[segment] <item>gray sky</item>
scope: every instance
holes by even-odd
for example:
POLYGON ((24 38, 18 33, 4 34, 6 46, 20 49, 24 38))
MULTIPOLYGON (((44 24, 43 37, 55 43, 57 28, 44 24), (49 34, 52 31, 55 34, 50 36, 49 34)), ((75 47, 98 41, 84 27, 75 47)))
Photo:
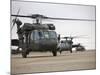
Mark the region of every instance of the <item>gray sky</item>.
MULTIPOLYGON (((60 4, 52 4, 44 3, 28 2, 19 2, 13 1, 12 4, 12 14, 17 14, 18 9, 20 9, 20 13, 18 14, 27 15, 36 14, 40 14, 51 17, 66 18, 82 19, 91 19, 95 20, 95 6, 90 6, 76 5, 60 4)), ((95 21, 75 21, 69 20, 71 21, 67 20, 44 20, 43 23, 53 23, 56 27, 56 32, 60 34, 62 34, 62 36, 75 36, 86 35, 87 37, 88 38, 84 38, 74 39, 73 41, 76 43, 80 42, 81 43, 85 46, 86 46, 87 49, 94 49, 95 47, 95 21)), ((20 18, 19 18, 24 24, 24 22, 28 22, 32 23, 33 21, 32 19, 20 18)), ((16 31, 16 26, 15 26, 12 31, 12 38, 17 38, 16 31)), ((14 18, 13 16, 12 19, 14 18)))

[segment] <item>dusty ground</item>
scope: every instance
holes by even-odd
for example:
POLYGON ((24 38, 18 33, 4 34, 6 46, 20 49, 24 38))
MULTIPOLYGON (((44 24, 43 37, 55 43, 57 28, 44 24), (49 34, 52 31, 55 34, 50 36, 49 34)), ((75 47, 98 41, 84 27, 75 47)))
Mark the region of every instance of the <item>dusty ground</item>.
POLYGON ((13 74, 26 73, 30 73, 45 72, 58 71, 62 71, 77 70, 91 69, 95 69, 96 67, 96 61, 95 56, 96 58, 95 50, 88 50, 90 51, 79 52, 75 52, 71 53, 67 52, 68 51, 62 53, 60 56, 59 52, 57 57, 53 57, 52 55, 53 54, 49 52, 45 53, 35 53, 37 52, 33 53, 33 52, 28 55, 28 58, 22 58, 21 54, 16 55, 12 55, 11 58, 12 59, 11 62, 11 73, 13 74))

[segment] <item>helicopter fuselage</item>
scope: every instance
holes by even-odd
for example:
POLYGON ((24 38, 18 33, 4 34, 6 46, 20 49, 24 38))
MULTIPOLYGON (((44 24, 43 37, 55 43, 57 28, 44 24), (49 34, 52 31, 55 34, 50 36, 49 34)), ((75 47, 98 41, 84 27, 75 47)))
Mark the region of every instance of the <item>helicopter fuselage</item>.
MULTIPOLYGON (((56 49, 57 47, 57 35, 55 31, 49 30, 33 30, 29 33, 28 40, 28 48, 32 50, 33 51, 51 51, 56 49)), ((26 44, 25 41, 27 39, 24 39, 24 46, 26 44)))
POLYGON ((58 41, 57 34, 54 30, 56 29, 54 28, 53 24, 35 24, 25 23, 20 29, 20 31, 18 33, 19 38, 21 38, 20 37, 24 39, 19 39, 19 46, 21 48, 24 50, 25 49, 27 49, 28 52, 28 50, 31 51, 29 50, 34 51, 41 51, 39 52, 46 51, 53 51, 57 50, 58 41))

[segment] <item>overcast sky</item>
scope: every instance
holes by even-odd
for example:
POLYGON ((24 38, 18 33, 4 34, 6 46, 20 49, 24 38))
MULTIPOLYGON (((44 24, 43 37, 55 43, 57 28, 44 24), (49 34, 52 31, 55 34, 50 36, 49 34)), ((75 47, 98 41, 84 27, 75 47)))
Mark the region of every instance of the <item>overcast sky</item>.
MULTIPOLYGON (((51 17, 62 18, 67 18, 82 19, 88 19, 95 20, 95 6, 89 6, 77 5, 61 4, 57 4, 45 3, 29 2, 24 2, 12 1, 12 14, 17 14, 18 9, 20 9, 20 13, 18 14, 27 15, 36 14, 40 14, 51 17)), ((85 46, 86 46, 87 49, 95 49, 95 21, 80 21, 64 20, 43 20, 43 23, 53 23, 56 27, 56 31, 58 34, 62 34, 62 36, 77 36, 84 35, 88 37, 85 38, 81 38, 72 40, 75 42, 73 43, 81 43, 85 46)), ((18 38, 16 32, 16 27, 15 25, 12 31, 12 36, 10 37, 14 38, 18 38)), ((23 18, 19 18, 23 23, 27 22, 31 23, 34 21, 31 19, 23 18)), ((12 19, 14 18, 13 16, 12 19)))

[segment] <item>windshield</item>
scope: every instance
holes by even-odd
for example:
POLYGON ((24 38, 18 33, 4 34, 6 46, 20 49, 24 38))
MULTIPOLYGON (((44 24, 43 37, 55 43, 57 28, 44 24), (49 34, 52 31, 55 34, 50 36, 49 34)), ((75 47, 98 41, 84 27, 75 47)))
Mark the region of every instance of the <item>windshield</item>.
POLYGON ((47 39, 51 38, 49 36, 49 35, 48 31, 44 31, 44 37, 47 39))
POLYGON ((44 37, 44 35, 42 31, 39 31, 38 34, 40 39, 43 39, 44 37))
POLYGON ((52 38, 57 38, 56 32, 54 31, 49 31, 49 37, 52 38))
POLYGON ((57 36, 55 31, 44 31, 40 30, 38 31, 34 31, 31 37, 32 39, 34 36, 34 40, 39 39, 46 39, 55 38, 56 40, 57 36), (32 38, 32 36, 33 36, 33 37, 32 38))
POLYGON ((56 32, 52 31, 40 31, 38 32, 39 36, 40 39, 47 38, 45 39, 53 38, 57 38, 56 32))

